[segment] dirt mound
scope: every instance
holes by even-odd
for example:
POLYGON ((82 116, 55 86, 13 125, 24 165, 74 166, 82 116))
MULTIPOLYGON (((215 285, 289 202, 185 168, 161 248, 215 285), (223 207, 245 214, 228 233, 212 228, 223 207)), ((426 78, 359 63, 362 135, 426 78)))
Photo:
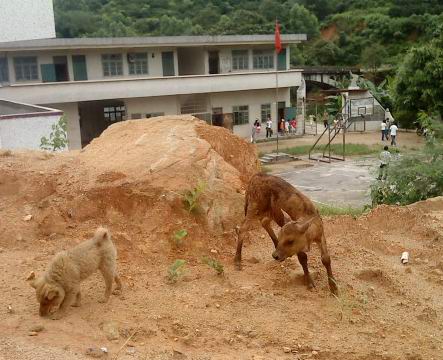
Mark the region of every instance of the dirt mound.
POLYGON ((259 168, 255 148, 245 141, 222 128, 213 127, 191 116, 170 116, 146 120, 126 121, 112 125, 80 153, 48 155, 36 152, 14 153, 2 158, 5 171, 0 174, 0 195, 4 195, 13 205, 21 204, 27 208, 23 213, 32 213, 35 220, 37 233, 45 236, 68 233, 70 228, 79 227, 87 234, 94 225, 105 224, 117 232, 127 233, 127 229, 139 235, 130 238, 133 243, 140 242, 143 247, 150 248, 153 241, 161 250, 177 229, 186 229, 189 234, 188 242, 192 247, 205 248, 212 238, 220 238, 231 232, 241 219, 245 183, 259 168), (197 201, 198 205, 193 213, 187 210, 183 195, 193 190, 198 186, 204 189, 197 201))
POLYGON ((255 229, 245 241, 243 271, 234 270, 235 237, 231 228, 242 220, 244 180, 257 169, 253 147, 222 129, 209 127, 191 117, 167 117, 153 120, 131 121, 111 126, 102 136, 81 152, 51 155, 37 152, 16 152, 0 157, 0 281, 1 323, 0 356, 9 359, 89 359, 85 354, 88 348, 107 347, 110 358, 167 360, 277 359, 297 358, 338 360, 365 359, 437 359, 441 357, 443 267, 441 257, 443 249, 443 198, 437 198, 405 207, 381 206, 360 217, 343 216, 324 219, 326 238, 340 292, 339 298, 331 297, 318 249, 314 246, 309 255, 309 265, 317 288, 307 291, 303 282, 303 272, 296 258, 277 263, 271 256, 273 244, 263 229, 255 229), (40 272, 56 252, 67 248, 89 236, 99 224, 110 226, 119 254, 118 268, 124 285, 122 296, 112 296, 108 304, 98 303, 104 289, 103 280, 97 273, 82 284, 82 307, 70 309, 66 318, 56 321, 39 318, 34 291, 24 280, 31 270, 40 272), (184 206, 182 193, 200 182, 205 184, 198 211, 191 214, 184 206), (186 260, 183 274, 174 285, 167 281, 169 267, 178 259, 186 260), (201 259, 205 255, 224 265, 224 275, 219 275, 201 259), (112 322, 119 339, 108 341, 101 325, 112 322), (175 232, 184 228, 188 234, 179 244, 173 241, 175 232), (409 265, 399 262, 402 251, 410 252, 409 265), (42 325, 44 330, 33 337, 28 334, 36 326, 42 325))

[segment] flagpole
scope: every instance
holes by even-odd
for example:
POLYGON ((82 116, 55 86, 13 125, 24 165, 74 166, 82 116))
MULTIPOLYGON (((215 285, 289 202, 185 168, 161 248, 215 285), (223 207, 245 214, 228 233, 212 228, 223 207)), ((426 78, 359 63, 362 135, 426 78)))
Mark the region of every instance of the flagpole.
MULTIPOLYGON (((278 104, 279 104, 278 98, 279 100, 278 83, 278 67, 276 63, 275 77, 276 79, 276 90, 275 94, 276 98, 276 113, 277 133, 277 159, 278 161, 279 151, 279 134, 280 126, 279 112, 279 108, 278 104)), ((278 58, 277 56, 277 60, 278 62, 278 58)))
POLYGON ((275 60, 276 58, 275 65, 276 89, 275 95, 276 97, 276 112, 277 134, 277 159, 278 161, 279 151, 279 132, 280 128, 279 109, 279 102, 278 81, 278 55, 281 50, 281 45, 280 30, 278 22, 278 20, 276 17, 275 22, 275 51, 276 55, 275 60))

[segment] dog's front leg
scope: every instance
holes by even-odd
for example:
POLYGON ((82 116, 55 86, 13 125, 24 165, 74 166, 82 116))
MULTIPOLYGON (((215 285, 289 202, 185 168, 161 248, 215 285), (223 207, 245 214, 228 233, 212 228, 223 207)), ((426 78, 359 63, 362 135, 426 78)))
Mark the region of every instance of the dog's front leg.
POLYGON ((62 318, 66 315, 67 310, 74 300, 76 292, 68 291, 67 291, 63 300, 58 310, 58 311, 51 315, 51 319, 56 320, 58 320, 62 318))

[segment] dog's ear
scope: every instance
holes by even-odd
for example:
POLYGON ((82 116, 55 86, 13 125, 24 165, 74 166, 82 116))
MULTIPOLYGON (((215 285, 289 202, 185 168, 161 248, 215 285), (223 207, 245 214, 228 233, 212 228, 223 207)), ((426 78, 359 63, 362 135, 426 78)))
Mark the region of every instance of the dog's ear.
POLYGON ((34 271, 31 271, 27 278, 26 279, 29 284, 34 288, 37 288, 37 279, 34 271))

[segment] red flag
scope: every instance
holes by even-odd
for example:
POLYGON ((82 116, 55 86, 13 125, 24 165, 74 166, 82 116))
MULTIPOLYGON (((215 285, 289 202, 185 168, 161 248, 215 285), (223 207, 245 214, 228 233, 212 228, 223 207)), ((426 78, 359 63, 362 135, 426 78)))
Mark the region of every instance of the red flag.
POLYGON ((280 32, 280 27, 278 23, 278 21, 276 21, 275 30, 275 49, 277 53, 277 54, 281 52, 282 48, 280 32))

